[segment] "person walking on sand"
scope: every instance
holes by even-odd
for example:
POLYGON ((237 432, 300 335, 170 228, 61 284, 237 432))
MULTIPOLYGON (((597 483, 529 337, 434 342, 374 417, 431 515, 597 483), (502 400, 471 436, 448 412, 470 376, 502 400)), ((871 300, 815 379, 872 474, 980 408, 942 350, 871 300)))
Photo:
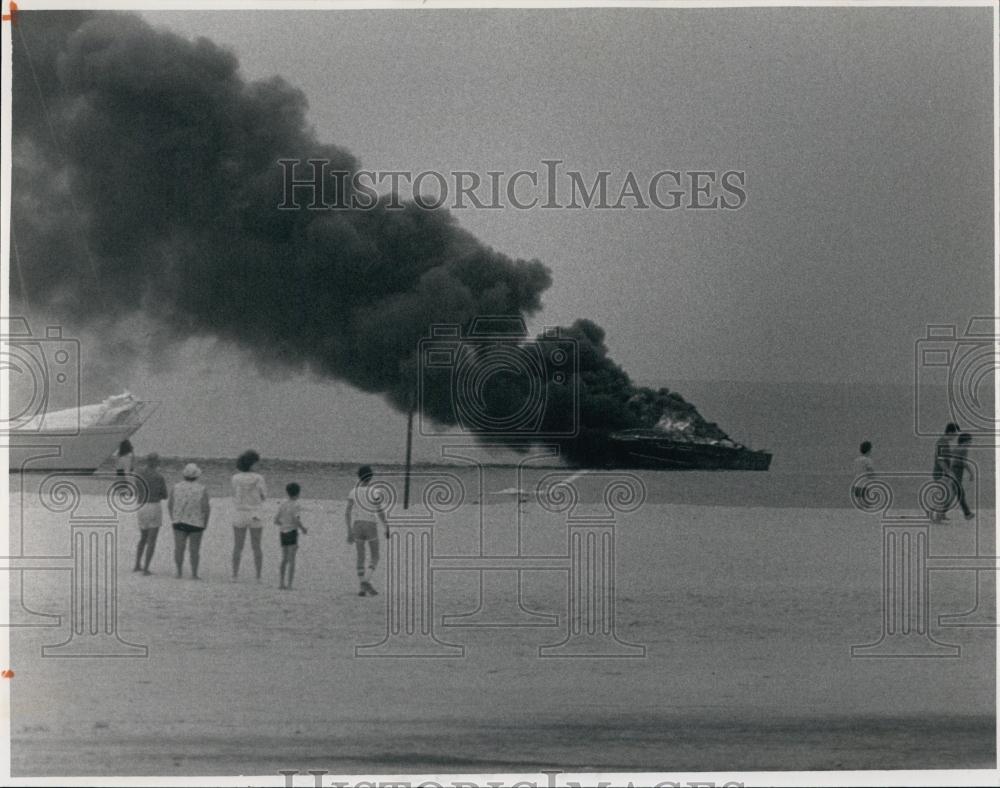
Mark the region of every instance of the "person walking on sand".
MULTIPOLYGON (((952 478, 950 474, 950 464, 951 456, 954 452, 953 441, 959 430, 958 425, 952 422, 947 424, 944 433, 940 436, 935 445, 935 452, 932 476, 935 481, 944 481, 946 485, 951 486, 952 478)), ((946 496, 947 500, 944 506, 936 509, 930 513, 931 521, 937 523, 947 520, 946 512, 951 506, 952 494, 950 490, 946 496)))
POLYGON ((260 455, 256 451, 248 450, 237 459, 237 473, 232 476, 232 485, 235 515, 233 524, 234 544, 232 559, 232 579, 237 579, 247 533, 249 530, 257 580, 261 580, 263 554, 261 544, 261 535, 264 522, 263 505, 267 495, 264 479, 259 473, 253 472, 253 468, 260 459, 260 455))
POLYGON ((209 521, 211 507, 207 488, 196 481, 201 475, 201 469, 194 463, 188 463, 183 470, 183 480, 174 485, 170 493, 168 504, 175 540, 175 553, 176 575, 179 579, 182 575, 185 547, 189 544, 192 579, 199 579, 198 573, 201 539, 209 521))
POLYGON ((282 556, 279 574, 279 589, 291 590, 295 571, 295 558, 297 550, 298 532, 309 533, 301 521, 301 508, 298 500, 301 490, 299 483, 292 482, 285 486, 288 497, 280 506, 274 521, 279 527, 282 556))
POLYGON ((871 442, 866 440, 860 444, 860 455, 854 459, 854 470, 855 476, 852 488, 852 494, 857 505, 861 503, 863 496, 863 489, 862 482, 864 477, 871 476, 874 472, 874 467, 871 456, 872 446, 871 442))
POLYGON ((169 498, 165 479, 158 471, 159 455, 151 452, 145 459, 144 465, 138 474, 145 486, 140 488, 145 501, 137 513, 137 518, 140 535, 133 572, 140 572, 144 575, 150 575, 149 566, 155 550, 159 529, 162 525, 163 513, 162 501, 169 498))
POLYGON ((964 477, 967 473, 970 481, 975 480, 968 459, 968 452, 972 439, 971 434, 964 432, 958 435, 957 445, 952 454, 949 466, 949 471, 958 503, 966 520, 970 520, 975 516, 967 502, 964 486, 964 477))
POLYGON ((381 497, 369 487, 374 474, 370 466, 364 465, 359 468, 357 473, 359 480, 349 494, 345 514, 347 529, 347 543, 355 545, 357 560, 356 565, 359 582, 358 596, 374 595, 378 593, 370 581, 379 561, 379 539, 376 519, 383 524, 385 536, 389 540, 388 523, 382 507, 381 497), (368 561, 366 567, 366 543, 368 547, 368 561))

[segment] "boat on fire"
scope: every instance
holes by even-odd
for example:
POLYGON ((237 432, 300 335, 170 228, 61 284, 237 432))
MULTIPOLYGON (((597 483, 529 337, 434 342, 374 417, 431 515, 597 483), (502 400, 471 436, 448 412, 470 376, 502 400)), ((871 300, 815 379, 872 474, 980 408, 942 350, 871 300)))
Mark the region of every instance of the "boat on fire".
POLYGON ((613 433, 608 438, 606 447, 608 463, 611 467, 689 470, 734 470, 765 471, 769 469, 772 457, 770 451, 752 450, 733 440, 697 440, 649 429, 638 429, 613 433))

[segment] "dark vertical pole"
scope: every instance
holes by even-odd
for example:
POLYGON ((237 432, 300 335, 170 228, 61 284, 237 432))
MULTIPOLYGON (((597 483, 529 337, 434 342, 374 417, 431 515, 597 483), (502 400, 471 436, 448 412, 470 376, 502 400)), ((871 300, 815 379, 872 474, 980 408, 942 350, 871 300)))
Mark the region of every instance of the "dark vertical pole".
POLYGON ((411 464, 412 448, 413 425, 414 409, 415 406, 411 398, 410 408, 408 414, 407 431, 406 450, 403 506, 404 510, 408 508, 410 491, 411 464))

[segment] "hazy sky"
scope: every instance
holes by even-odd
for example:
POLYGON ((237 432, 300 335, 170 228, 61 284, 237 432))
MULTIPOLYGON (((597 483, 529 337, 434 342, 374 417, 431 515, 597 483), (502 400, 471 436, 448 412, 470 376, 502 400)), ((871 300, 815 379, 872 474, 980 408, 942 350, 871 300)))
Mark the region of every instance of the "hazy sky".
POLYGON ((611 170, 614 184, 630 169, 647 178, 659 170, 746 170, 748 200, 741 211, 465 210, 461 223, 505 254, 542 259, 555 273, 539 323, 564 323, 585 315, 605 326, 613 353, 638 380, 737 379, 900 381, 911 376, 914 341, 928 322, 964 322, 971 314, 992 312, 992 89, 990 9, 769 9, 235 13, 148 13, 145 18, 189 36, 204 35, 236 51, 249 78, 280 74, 306 92, 319 137, 349 148, 368 168, 420 170, 538 170, 546 157, 582 171, 611 170))
MULTIPOLYGON (((612 354, 637 381, 659 385, 694 379, 905 383, 913 378, 913 345, 928 323, 964 323, 973 315, 993 312, 992 56, 989 8, 804 9, 587 9, 555 11, 146 12, 145 19, 188 37, 205 36, 235 52, 249 80, 278 74, 305 92, 318 137, 351 150, 367 168, 385 170, 541 170, 543 158, 561 159, 568 170, 610 170, 617 186, 630 169, 643 181, 659 170, 745 170, 747 202, 739 211, 643 210, 461 210, 460 223, 504 254, 543 260, 554 276, 534 328, 589 317, 605 327, 612 354)), ((192 345, 185 354, 188 373, 107 373, 106 387, 124 386, 169 402, 158 423, 143 430, 169 445, 189 415, 217 396, 234 404, 206 428, 232 437, 233 448, 219 439, 194 454, 227 453, 242 445, 243 417, 289 401, 307 426, 318 420, 346 442, 364 441, 366 433, 398 429, 399 417, 377 400, 332 384, 263 381, 239 360, 192 345)), ((260 432, 281 432, 281 418, 260 432)))

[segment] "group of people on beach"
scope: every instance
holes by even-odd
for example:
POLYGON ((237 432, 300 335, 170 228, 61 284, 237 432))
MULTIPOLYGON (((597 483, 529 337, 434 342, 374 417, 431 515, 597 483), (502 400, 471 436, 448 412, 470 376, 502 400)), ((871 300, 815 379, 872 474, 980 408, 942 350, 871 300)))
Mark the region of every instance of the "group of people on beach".
MULTIPOLYGON (((970 481, 975 478, 967 455, 973 439, 970 433, 962 432, 956 423, 952 422, 947 424, 943 433, 936 441, 932 474, 934 481, 944 484, 947 490, 943 504, 927 513, 933 523, 940 523, 948 520, 947 513, 958 504, 966 520, 971 520, 975 515, 968 504, 964 484, 967 476, 970 481)), ((860 444, 860 454, 855 460, 855 484, 852 489, 856 500, 862 496, 862 488, 857 481, 863 477, 874 473, 874 465, 872 459, 872 443, 866 440, 860 444)))
MULTIPOLYGON (((197 581, 202 537, 209 523, 212 509, 208 488, 198 481, 202 472, 196 463, 185 464, 181 479, 170 488, 159 470, 160 460, 156 453, 147 454, 137 472, 132 444, 124 440, 117 453, 117 474, 134 474, 142 481, 141 490, 143 501, 137 515, 140 534, 133 571, 148 575, 163 517, 164 500, 174 535, 174 559, 177 577, 182 578, 185 554, 189 557, 191 577, 197 581)), ((261 581, 263 562, 262 534, 265 524, 266 485, 263 476, 254 470, 261 457, 256 451, 248 450, 239 456, 231 483, 233 507, 232 522, 233 534, 232 579, 237 581, 248 532, 257 582, 261 581)), ((358 483, 349 493, 345 514, 348 544, 355 544, 360 597, 376 595, 371 578, 379 562, 379 522, 383 526, 387 540, 389 536, 386 516, 380 497, 370 485, 375 475, 369 465, 358 468, 358 483)), ((307 534, 308 530, 302 521, 301 485, 291 481, 285 488, 286 495, 272 521, 278 530, 282 556, 279 571, 279 589, 290 590, 293 584, 299 533, 307 534)))

